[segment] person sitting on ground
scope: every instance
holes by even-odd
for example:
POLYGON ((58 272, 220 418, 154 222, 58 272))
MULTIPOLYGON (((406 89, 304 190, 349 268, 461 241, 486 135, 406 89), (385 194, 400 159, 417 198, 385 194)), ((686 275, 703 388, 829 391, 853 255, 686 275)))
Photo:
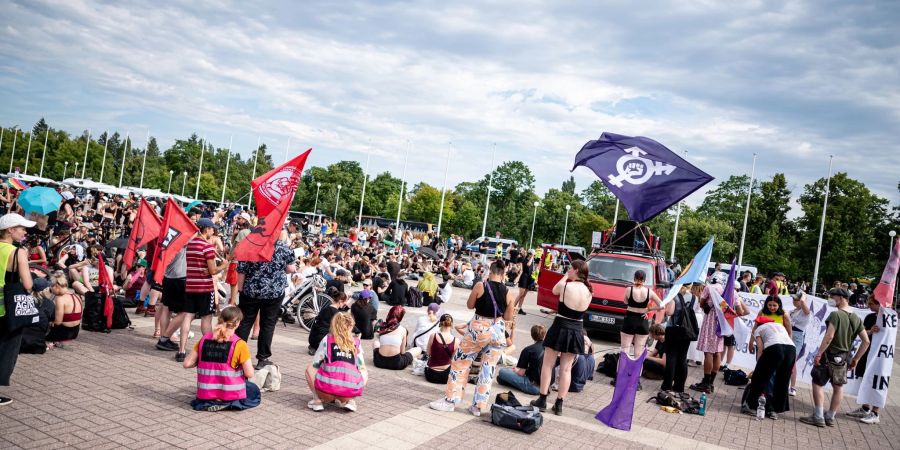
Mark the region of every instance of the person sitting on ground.
POLYGON ((391 281, 386 292, 387 302, 388 304, 393 306, 404 305, 406 301, 407 294, 409 287, 404 279, 398 277, 391 281))
POLYGON ((456 279, 453 283, 453 286, 468 289, 472 289, 476 276, 474 272, 470 263, 464 263, 462 268, 462 272, 456 279))
POLYGON ((343 269, 337 269, 333 278, 326 283, 326 289, 333 288, 342 293, 345 292, 345 284, 350 282, 350 276, 349 272, 343 269))
POLYGON ((378 331, 377 339, 374 344, 373 361, 375 367, 392 370, 403 370, 422 354, 422 350, 418 347, 413 347, 404 352, 407 347, 408 332, 401 322, 405 314, 405 309, 400 305, 395 305, 390 310, 385 321, 378 331))
POLYGON ((374 298, 374 292, 364 289, 365 290, 359 292, 350 309, 355 323, 361 339, 369 340, 374 338, 374 325, 377 318, 377 311, 372 303, 377 302, 374 298))
POLYGON ((449 314, 444 314, 440 317, 439 324, 439 331, 431 335, 428 340, 426 351, 428 358, 427 366, 425 370, 425 377, 428 382, 432 383, 445 385, 448 379, 451 361, 457 345, 457 339, 452 332, 453 328, 453 317, 449 314))
POLYGON ((423 305, 429 305, 435 302, 441 303, 437 296, 438 286, 435 276, 432 272, 425 272, 417 287, 422 294, 423 298, 423 305))
POLYGON ((182 364, 185 369, 197 367, 197 396, 191 403, 193 409, 200 411, 220 411, 225 409, 242 410, 258 406, 262 400, 259 387, 249 380, 255 376, 249 346, 234 333, 242 318, 241 310, 235 306, 228 306, 221 311, 217 324, 213 332, 203 336, 195 345, 182 364))
POLYGON ((424 352, 427 352, 429 338, 438 331, 439 325, 438 325, 440 314, 440 307, 437 303, 433 303, 428 306, 426 315, 420 317, 417 321, 416 328, 413 334, 414 338, 411 344, 419 348, 424 352))
POLYGON ((501 368, 498 374, 498 382, 502 385, 512 387, 530 395, 537 395, 541 392, 539 387, 544 351, 543 341, 546 334, 546 329, 543 325, 538 324, 531 326, 531 336, 534 343, 524 348, 520 355, 515 369, 501 368))
POLYGON ((666 359, 666 342, 665 329, 660 324, 654 323, 650 328, 650 335, 655 342, 654 347, 648 350, 648 354, 643 363, 642 377, 652 380, 659 380, 663 379, 665 375, 666 359))
POLYGON ((339 407, 348 411, 356 411, 357 407, 354 399, 360 397, 368 379, 368 375, 359 339, 353 337, 352 332, 354 325, 352 315, 345 312, 335 314, 330 324, 329 334, 321 341, 314 355, 312 363, 306 368, 306 380, 313 397, 307 404, 308 409, 318 412, 324 410, 324 405, 332 403, 339 407))
POLYGON ((452 296, 453 286, 452 277, 448 272, 442 273, 443 284, 439 285, 438 299, 439 303, 445 303, 449 302, 452 296))
POLYGON ((54 296, 55 308, 55 314, 45 340, 52 346, 58 346, 62 342, 74 340, 78 336, 82 318, 83 308, 83 299, 69 289, 68 279, 63 271, 55 271, 50 277, 51 291, 54 296))
POLYGON ((347 304, 348 297, 344 293, 331 290, 325 292, 332 297, 332 303, 326 307, 320 310, 311 327, 308 339, 309 346, 308 350, 309 354, 314 354, 322 339, 328 334, 333 317, 339 312, 346 312, 350 310, 347 304))

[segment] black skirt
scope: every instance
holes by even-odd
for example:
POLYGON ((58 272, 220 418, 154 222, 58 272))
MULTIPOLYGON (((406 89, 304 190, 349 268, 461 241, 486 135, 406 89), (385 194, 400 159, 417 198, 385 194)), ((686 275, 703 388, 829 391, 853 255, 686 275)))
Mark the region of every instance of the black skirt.
POLYGON ((576 354, 583 354, 585 349, 584 341, 583 322, 579 321, 556 317, 553 323, 547 332, 543 342, 543 346, 554 350, 558 352, 576 354))
POLYGON ((624 318, 621 332, 626 334, 635 335, 649 335, 649 321, 645 319, 643 314, 627 311, 624 318))

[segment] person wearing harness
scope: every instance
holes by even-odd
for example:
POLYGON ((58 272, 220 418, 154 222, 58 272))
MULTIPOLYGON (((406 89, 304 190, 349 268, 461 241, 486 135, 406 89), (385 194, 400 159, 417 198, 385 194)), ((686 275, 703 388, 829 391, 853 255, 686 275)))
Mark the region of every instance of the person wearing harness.
POLYGON ((488 281, 474 285, 467 301, 467 308, 475 310, 475 314, 468 324, 451 362, 450 371, 444 397, 429 404, 432 409, 450 412, 462 401, 472 363, 480 357, 482 365, 478 377, 477 386, 469 412, 478 417, 488 402, 495 369, 506 345, 505 322, 512 319, 514 297, 504 284, 505 264, 500 260, 495 260, 491 265, 488 281))
POLYGON ((431 335, 428 340, 427 351, 428 357, 427 366, 425 370, 425 378, 428 382, 438 384, 446 384, 448 379, 451 361, 457 345, 457 338, 452 334, 453 324, 453 317, 449 314, 443 314, 439 320, 439 331, 431 335))
POLYGON ((562 415, 563 402, 569 390, 572 367, 576 357, 584 352, 585 348, 583 325, 583 317, 592 300, 592 290, 588 281, 589 271, 587 264, 581 260, 575 260, 571 265, 565 276, 554 286, 552 293, 560 297, 556 318, 548 330, 543 343, 544 349, 539 398, 531 402, 531 406, 536 406, 542 411, 546 410, 546 399, 549 393, 553 369, 559 356, 560 363, 557 398, 552 409, 556 415, 562 415))
POLYGON ((56 271, 50 276, 51 290, 54 296, 55 310, 54 318, 45 340, 55 346, 61 342, 73 340, 78 336, 82 318, 83 308, 83 300, 69 289, 68 279, 63 271, 56 271))
POLYGON ((633 286, 626 289, 626 313, 620 334, 622 351, 629 355, 633 342, 634 346, 634 355, 637 356, 643 348, 649 336, 649 321, 644 318, 648 312, 664 309, 659 306, 660 300, 656 293, 648 287, 643 287, 647 276, 643 270, 638 270, 634 273, 633 286), (651 301, 658 306, 650 307, 651 301))

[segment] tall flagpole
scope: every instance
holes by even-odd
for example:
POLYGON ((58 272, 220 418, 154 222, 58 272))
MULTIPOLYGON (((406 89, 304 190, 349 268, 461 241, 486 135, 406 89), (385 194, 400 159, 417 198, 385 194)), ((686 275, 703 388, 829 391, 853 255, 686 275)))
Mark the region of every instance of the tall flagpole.
MULTIPOLYGON (((88 158, 89 145, 91 141, 91 129, 88 130, 88 136, 86 142, 84 161, 82 169, 82 180, 86 179, 85 178, 87 156, 88 158)), ((108 130, 106 139, 108 140, 108 130)), ((75 176, 73 173, 73 177, 75 176)), ((105 162, 105 155, 104 160, 105 162)), ((102 176, 101 181, 102 183, 102 176)))
POLYGON ((284 162, 287 162, 288 158, 289 150, 291 139, 290 135, 288 138, 284 156, 284 162))
POLYGON ((199 190, 202 171, 203 162, 205 150, 204 136, 200 141, 201 148, 201 152, 198 170, 197 181, 196 180, 194 200, 199 200, 199 190))
POLYGON ((30 149, 32 141, 33 136, 33 132, 29 134, 29 140, 27 148, 25 164, 24 169, 24 174, 27 175, 28 168, 30 156, 30 149))
POLYGON ((145 139, 145 150, 143 158, 139 188, 142 189, 143 187, 143 183, 144 179, 147 156, 149 148, 150 131, 148 126, 146 141, 145 139))
POLYGON ((484 238, 486 234, 486 226, 487 222, 489 205, 490 201, 490 196, 492 188, 492 179, 495 168, 494 166, 495 162, 496 147, 496 143, 493 144, 491 166, 491 170, 489 174, 489 182, 487 190, 485 209, 481 237, 484 238))
POLYGON ((829 174, 826 183, 825 194, 819 237, 813 277, 810 294, 815 296, 816 282, 817 284, 819 266, 822 246, 824 231, 828 200, 830 188, 830 180, 832 175, 833 159, 833 155, 830 155, 829 160, 829 174))
POLYGON ((124 171, 125 166, 127 159, 127 155, 129 147, 130 140, 130 130, 126 131, 125 144, 123 152, 122 160, 120 168, 120 177, 118 187, 121 188, 123 183, 124 171))
POLYGON ((232 149, 233 141, 233 135, 231 135, 229 143, 224 178, 222 192, 220 200, 220 204, 224 204, 224 200, 227 186, 228 177, 230 162, 230 153, 232 149))
MULTIPOLYGON (((106 151, 109 147, 109 128, 106 131, 106 138, 103 143, 103 160, 100 164, 100 184, 103 184, 103 173, 106 169, 106 151)), ((85 146, 84 159, 87 160, 87 146, 85 146)), ((84 180, 84 170, 81 173, 81 179, 84 180)), ((87 140, 90 141, 90 139, 87 140)))
POLYGON ((369 171, 370 160, 371 154, 371 143, 368 154, 367 152, 367 157, 366 168, 364 173, 364 177, 362 187, 358 220, 357 230, 361 230, 361 219, 363 211, 364 200, 365 196, 367 180, 369 171))
POLYGON ((17 139, 18 129, 15 129, 14 139, 13 144, 11 156, 10 160, 9 173, 12 173, 14 157, 16 147, 17 139))
POLYGON ((409 140, 407 140, 407 148, 404 162, 404 166, 402 174, 397 216, 395 228, 396 238, 399 239, 401 235, 400 234, 400 221, 401 213, 405 190, 405 177, 408 164, 408 160, 411 144, 409 140))
POLYGON ((752 189, 755 178, 755 166, 757 158, 757 154, 753 153, 753 161, 751 171, 751 175, 748 187, 748 191, 745 209, 745 211, 738 258, 737 264, 739 268, 742 264, 742 260, 745 242, 749 211, 750 204, 752 193, 752 189))
POLYGON ((3 135, 5 131, 6 130, 2 127, 0 127, 0 152, 2 152, 3 135))
POLYGON ((445 167, 445 171, 443 184, 441 194, 441 200, 439 213, 439 217, 437 227, 437 236, 438 240, 440 237, 442 222, 443 211, 445 202, 445 198, 450 159, 452 147, 452 142, 449 142, 447 153, 447 157, 445 167))
MULTIPOLYGON (((675 261, 675 251, 677 240, 677 235, 679 226, 681 210, 682 210, 682 201, 678 201, 677 210, 674 228, 672 243, 672 247, 670 255, 670 261, 675 261)), ((687 153, 687 149, 684 152, 686 160, 687 153)), ((617 210, 618 208, 618 202, 617 204, 617 210)))
POLYGON ((617 224, 618 218, 619 206, 620 202, 618 198, 616 200, 616 206, 614 216, 613 226, 615 227, 616 222, 617 224))
MULTIPOLYGON (((259 154, 259 149, 261 141, 261 136, 258 136, 257 144, 255 148, 254 158, 254 162, 252 174, 251 181, 256 178, 256 174, 258 158, 259 154)), ((250 210, 253 198, 253 194, 252 183, 250 193, 248 196, 248 202, 247 207, 248 211, 250 210)))
POLYGON ((40 168, 39 177, 43 177, 43 171, 46 153, 46 149, 48 140, 49 132, 49 125, 45 131, 45 139, 44 143, 42 156, 41 160, 41 164, 40 168))

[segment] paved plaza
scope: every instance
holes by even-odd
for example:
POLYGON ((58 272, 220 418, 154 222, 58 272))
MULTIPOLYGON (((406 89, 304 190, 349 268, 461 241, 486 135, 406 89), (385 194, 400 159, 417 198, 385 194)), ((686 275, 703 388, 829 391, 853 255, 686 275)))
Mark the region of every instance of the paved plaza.
MULTIPOLYGON (((133 318, 134 330, 116 330, 109 334, 82 332, 77 341, 43 355, 21 355, 10 388, 3 388, 16 402, 0 409, 0 448, 54 448, 71 447, 96 450, 119 448, 382 448, 396 450, 411 448, 736 448, 755 449, 792 448, 803 449, 826 448, 879 449, 897 447, 900 439, 896 406, 900 397, 897 387, 891 387, 888 407, 883 409, 881 425, 865 425, 839 414, 837 427, 819 429, 800 423, 797 418, 811 411, 811 391, 803 387, 792 401, 792 409, 776 421, 759 421, 739 413, 740 388, 722 385, 720 376, 706 417, 670 414, 645 401, 655 394, 659 381, 643 380, 645 390, 637 394, 633 428, 629 433, 612 429, 594 419, 595 413, 610 401, 613 391, 608 378, 597 373, 582 393, 570 394, 562 418, 546 412, 544 426, 532 436, 492 426, 488 413, 477 419, 460 409, 453 414, 428 410, 427 403, 441 397, 444 389, 409 373, 376 369, 371 363, 371 341, 363 341, 371 377, 357 412, 351 413, 329 407, 323 412, 312 412, 305 406, 310 397, 303 373, 311 358, 306 352, 307 333, 297 326, 277 327, 272 358, 284 372, 281 391, 264 393, 261 407, 242 412, 195 412, 188 406, 195 393, 195 371, 182 369, 170 353, 154 349, 152 318, 133 318)), ((551 323, 551 318, 538 312, 532 292, 525 307, 531 313, 518 319, 517 348, 529 344, 528 330, 533 323, 551 323)), ((446 308, 459 321, 472 315, 464 307, 464 291, 456 288, 453 301, 446 308)), ((611 339, 595 336, 595 345, 602 353, 617 346, 611 339)), ((411 330, 424 309, 409 309, 404 324, 411 330)), ((857 407, 853 398, 843 404, 843 413, 857 407)), ((700 371, 692 366, 689 383, 700 379, 700 371)), ((493 393, 509 390, 495 383, 493 393)), ((523 402, 533 397, 516 393, 523 402)))

